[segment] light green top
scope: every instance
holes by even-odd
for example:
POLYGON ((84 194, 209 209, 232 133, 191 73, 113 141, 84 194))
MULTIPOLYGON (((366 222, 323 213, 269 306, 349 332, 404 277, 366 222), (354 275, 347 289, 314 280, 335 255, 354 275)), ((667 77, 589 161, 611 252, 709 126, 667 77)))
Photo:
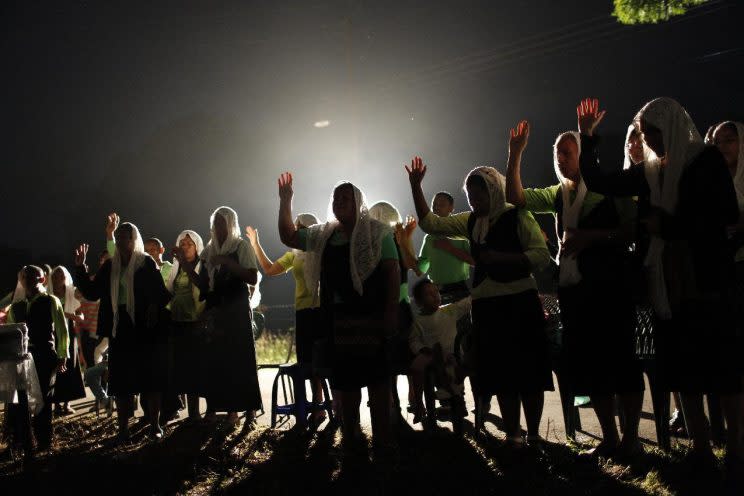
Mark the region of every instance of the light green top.
MULTIPOLYGON (((528 188, 524 189, 524 194, 526 202, 525 208, 533 213, 556 214, 555 204, 558 195, 561 194, 561 185, 557 184, 543 188, 528 188)), ((636 217, 637 207, 635 202, 629 197, 615 197, 613 198, 620 222, 622 224, 633 222, 636 217)), ((579 217, 583 219, 601 202, 605 199, 605 196, 591 191, 587 191, 581 209, 579 217)), ((572 202, 575 198, 576 194, 576 190, 572 190, 568 193, 572 202)))
POLYGON ((305 281, 304 272, 304 257, 297 257, 294 251, 288 251, 276 261, 283 268, 285 272, 291 271, 295 282, 295 310, 301 310, 316 307, 313 301, 313 295, 308 289, 305 281))
MULTIPOLYGON (((51 309, 53 326, 56 337, 55 347, 58 358, 62 359, 69 358, 69 336, 67 320, 60 299, 53 295, 49 295, 52 300, 52 305, 51 309)), ((31 307, 41 294, 47 294, 40 292, 31 298, 26 300, 27 315, 31 307)), ((20 323, 16 320, 12 306, 7 318, 7 323, 20 323)))
POLYGON ((437 285, 441 285, 461 282, 469 280, 470 274, 470 265, 451 254, 434 246, 435 241, 441 239, 445 239, 455 247, 466 252, 470 253, 470 244, 468 240, 464 238, 451 238, 440 236, 425 235, 419 254, 418 263, 419 271, 425 274, 428 273, 429 278, 437 285))
POLYGON ((185 271, 181 270, 177 275, 173 284, 173 297, 169 305, 173 321, 178 322, 194 322, 200 320, 201 315, 204 310, 206 301, 199 301, 199 289, 194 286, 188 275, 185 271))
POLYGON ((164 261, 159 270, 164 282, 164 283, 168 281, 169 276, 173 267, 172 263, 168 261, 164 261))
MULTIPOLYGON (((532 215, 527 210, 519 209, 518 214, 518 236, 521 242, 524 254, 527 258, 532 272, 540 270, 550 264, 550 255, 539 226, 532 215)), ((427 216, 420 220, 419 226, 424 232, 434 235, 467 237, 469 235, 467 226, 471 211, 459 213, 445 217, 440 217, 431 212, 427 216)), ((535 279, 531 276, 509 282, 501 282, 495 281, 488 277, 471 291, 472 298, 477 299, 514 294, 537 288, 535 279)), ((515 207, 509 205, 507 209, 515 207)))

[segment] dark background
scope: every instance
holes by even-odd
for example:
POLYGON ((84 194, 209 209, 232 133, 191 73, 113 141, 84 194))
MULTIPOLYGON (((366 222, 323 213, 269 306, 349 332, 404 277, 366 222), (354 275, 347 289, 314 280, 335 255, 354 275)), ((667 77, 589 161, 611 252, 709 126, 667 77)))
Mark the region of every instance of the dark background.
MULTIPOLYGON (((18 268, 28 262, 72 265, 72 250, 78 242, 90 242, 95 253, 103 249, 105 215, 112 210, 138 225, 145 237, 156 236, 171 246, 181 229, 192 228, 208 240, 210 212, 222 204, 236 208, 242 225, 257 226, 268 255, 274 259, 284 252, 276 231, 276 177, 286 169, 295 173, 295 212, 312 211, 324 218, 333 183, 350 178, 366 192, 369 203, 385 199, 397 205, 403 214, 414 212, 403 165, 417 153, 431 166, 424 185, 428 195, 442 188, 455 193, 458 210, 468 208, 460 187, 465 173, 475 165, 505 166, 508 130, 524 117, 533 123, 523 168, 527 185, 555 184, 550 146, 558 132, 575 128, 575 106, 583 96, 597 97, 609 112, 602 125, 604 167, 621 166, 625 128, 642 105, 655 96, 672 96, 686 107, 703 134, 710 124, 726 119, 744 120, 744 1, 716 0, 661 25, 627 27, 613 20, 611 0, 498 2, 490 1, 412 2, 407 1, 299 1, 120 3, 118 7, 100 2, 2 2, 1 36, 3 76, 0 248, 1 289, 11 290, 18 268), (325 129, 312 126, 322 119, 331 121, 325 129)), ((266 280, 262 288, 265 303, 291 303, 291 277, 266 280)), ((553 221, 541 219, 549 232, 553 221)))

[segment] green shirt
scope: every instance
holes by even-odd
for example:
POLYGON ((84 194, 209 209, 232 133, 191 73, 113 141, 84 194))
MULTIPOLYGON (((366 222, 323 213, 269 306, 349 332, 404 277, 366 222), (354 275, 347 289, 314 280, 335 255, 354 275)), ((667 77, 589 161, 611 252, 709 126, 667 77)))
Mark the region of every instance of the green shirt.
POLYGON ((188 275, 185 271, 181 270, 174 279, 173 288, 173 297, 169 305, 173 321, 178 322, 194 322, 200 320, 201 315, 205 307, 205 301, 199 301, 199 289, 194 286, 188 275))
MULTIPOLYGON (((550 263, 550 255, 539 226, 532 215, 527 210, 519 209, 517 217, 519 222, 517 230, 523 248, 523 252, 530 264, 532 272, 542 269, 550 263)), ((469 237, 467 225, 471 212, 467 211, 445 217, 440 217, 431 212, 420 221, 419 225, 424 232, 434 235, 469 237)), ((471 291, 472 298, 477 299, 514 294, 537 288, 535 279, 531 276, 509 282, 497 282, 488 277, 471 291)), ((509 205, 507 209, 515 207, 509 205)))
POLYGON ((159 270, 164 282, 167 282, 173 266, 171 262, 165 261, 164 261, 159 270))
MULTIPOLYGON (((555 204, 558 195, 561 194, 561 185, 557 184, 543 188, 528 188, 524 189, 524 194, 526 202, 525 207, 529 211, 534 213, 551 214, 556 214, 555 204)), ((621 224, 629 223, 634 221, 636 217, 636 203, 629 197, 614 197, 613 199, 621 224)), ((587 191, 580 211, 579 218, 583 219, 601 202, 605 199, 605 196, 591 191, 587 191)), ((572 190, 568 193, 572 202, 575 198, 576 194, 576 190, 572 190)))
MULTIPOLYGON (((69 335, 66 316, 65 316, 63 307, 59 299, 53 295, 49 295, 52 300, 51 312, 52 321, 56 338, 55 349, 59 359, 64 359, 69 358, 69 335)), ((41 294, 46 294, 41 292, 26 301, 27 314, 31 307, 41 294)), ((16 320, 12 306, 7 318, 7 323, 20 323, 16 320)))
POLYGON ((470 265, 448 252, 434 246, 435 241, 441 239, 445 239, 455 247, 466 252, 470 253, 470 244, 468 240, 464 238, 451 238, 440 236, 425 235, 418 259, 418 268, 424 274, 428 273, 429 277, 435 284, 440 285, 462 282, 468 280, 470 276, 470 265))
POLYGON ((318 306, 313 303, 313 295, 308 289, 305 281, 304 272, 304 257, 297 257, 294 251, 288 251, 276 261, 283 268, 285 272, 291 271, 295 282, 295 310, 301 310, 318 306))

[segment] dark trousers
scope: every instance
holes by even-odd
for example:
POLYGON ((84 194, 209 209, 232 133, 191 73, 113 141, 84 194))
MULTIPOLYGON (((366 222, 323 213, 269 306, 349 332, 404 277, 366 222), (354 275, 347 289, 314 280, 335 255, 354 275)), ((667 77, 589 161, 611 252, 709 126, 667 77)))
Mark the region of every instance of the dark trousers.
POLYGON ((32 351, 44 404, 42 408, 33 418, 32 424, 35 437, 40 446, 47 446, 51 443, 52 437, 52 409, 54 390, 54 385, 56 380, 57 358, 55 354, 48 351, 42 352, 36 352, 32 351))

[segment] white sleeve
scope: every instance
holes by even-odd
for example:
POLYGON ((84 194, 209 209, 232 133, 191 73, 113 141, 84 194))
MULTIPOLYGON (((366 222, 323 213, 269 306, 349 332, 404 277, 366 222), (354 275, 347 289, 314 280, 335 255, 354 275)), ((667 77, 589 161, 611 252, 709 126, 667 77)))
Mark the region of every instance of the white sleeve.
POLYGON ((241 243, 238 246, 238 261, 242 268, 258 270, 257 259, 255 253, 251 245, 246 241, 241 239, 241 243))

